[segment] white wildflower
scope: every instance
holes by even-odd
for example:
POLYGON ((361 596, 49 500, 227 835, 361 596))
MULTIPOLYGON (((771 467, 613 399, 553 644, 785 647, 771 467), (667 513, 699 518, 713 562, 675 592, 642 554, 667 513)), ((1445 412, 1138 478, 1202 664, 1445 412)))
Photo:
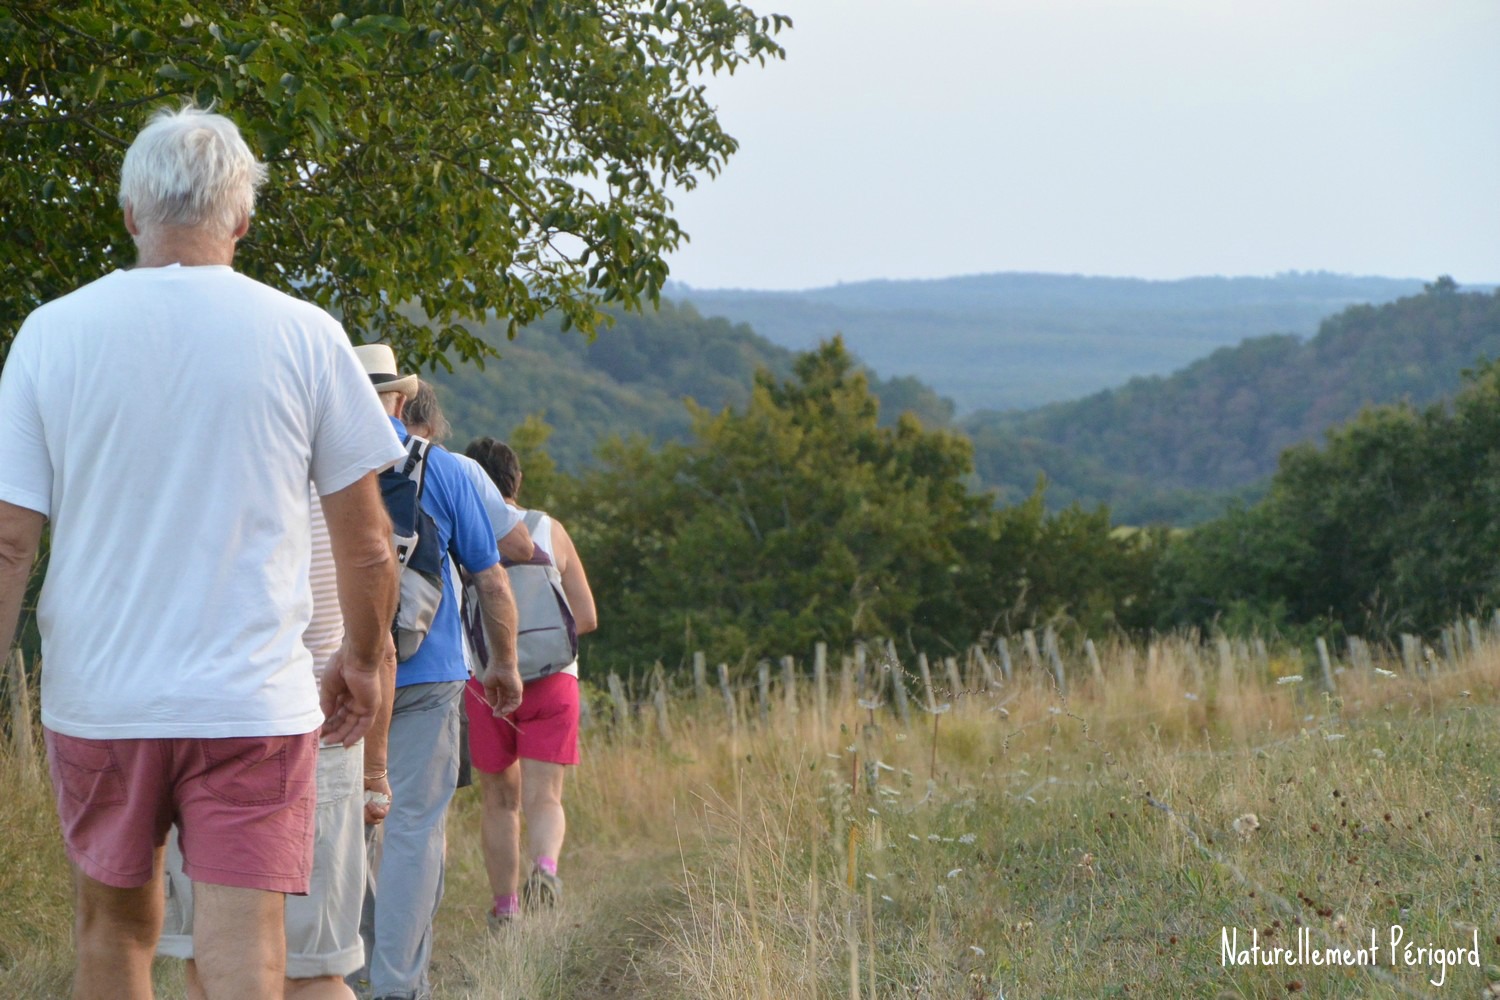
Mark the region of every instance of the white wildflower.
POLYGON ((1199 697, 1196 693, 1190 692, 1185 692, 1185 698, 1190 701, 1198 701, 1199 697))
POLYGON ((1337 733, 1327 733, 1324 737, 1326 741, 1332 742, 1342 740, 1346 738, 1345 734, 1337 733))
POLYGON ((1288 675, 1277 680, 1277 686, 1283 686, 1299 683, 1304 679, 1301 675, 1288 675))
POLYGON ((946 878, 951 879, 955 878, 965 870, 962 868, 955 868, 947 873, 946 878))
POLYGON ((972 833, 965 833, 958 838, 958 842, 962 844, 969 845, 974 844, 977 840, 977 836, 972 833))
POLYGON ((857 700, 860 708, 872 711, 877 710, 883 706, 883 701, 877 698, 873 699, 862 699, 857 700))
POLYGON ((1258 818, 1254 813, 1246 813, 1236 818, 1231 825, 1232 830, 1242 839, 1248 839, 1260 826, 1258 818))
POLYGON ((1386 755, 1384 751, 1378 748, 1371 750, 1371 755, 1377 759, 1385 759, 1386 755))
POLYGON ((1393 678, 1398 675, 1393 671, 1377 667, 1373 669, 1378 676, 1393 678))

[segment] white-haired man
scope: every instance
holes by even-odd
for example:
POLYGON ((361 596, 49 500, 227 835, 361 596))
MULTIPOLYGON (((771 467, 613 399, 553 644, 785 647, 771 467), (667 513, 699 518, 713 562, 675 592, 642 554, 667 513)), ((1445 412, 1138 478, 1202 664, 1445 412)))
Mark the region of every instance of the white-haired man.
POLYGON ((124 156, 119 199, 139 260, 31 313, 11 346, 0 381, 0 633, 11 637, 44 522, 51 520, 50 559, 38 613, 43 640, 42 718, 63 836, 76 872, 76 997, 150 997, 150 962, 163 915, 161 863, 167 829, 176 822, 186 871, 196 884, 195 956, 203 990, 213 999, 280 996, 284 972, 283 898, 308 892, 317 738, 353 745, 376 716, 396 590, 396 566, 375 473, 404 455, 340 326, 324 312, 236 273, 230 266, 266 174, 228 118, 190 107, 154 113, 124 156), (320 698, 302 636, 309 619, 310 481, 323 499, 346 634, 324 673, 320 698), (170 434, 137 416, 143 394, 171 400, 176 419, 170 434))
MULTIPOLYGON (((515 651, 516 610, 506 572, 501 566, 493 528, 479 497, 454 456, 440 447, 427 450, 420 505, 437 528, 442 596, 425 638, 413 654, 398 664, 387 751, 392 806, 383 826, 363 916, 368 968, 352 978, 363 993, 392 1000, 426 1000, 430 995, 429 975, 433 921, 443 890, 446 812, 458 777, 461 698, 467 678, 458 598, 449 567, 449 553, 469 575, 479 597, 479 612, 492 655, 479 677, 486 701, 497 715, 507 715, 521 704, 522 686, 515 651)), ((416 375, 398 373, 394 353, 387 345, 371 344, 355 348, 395 430, 404 441, 409 437, 402 418, 419 385, 416 375)))

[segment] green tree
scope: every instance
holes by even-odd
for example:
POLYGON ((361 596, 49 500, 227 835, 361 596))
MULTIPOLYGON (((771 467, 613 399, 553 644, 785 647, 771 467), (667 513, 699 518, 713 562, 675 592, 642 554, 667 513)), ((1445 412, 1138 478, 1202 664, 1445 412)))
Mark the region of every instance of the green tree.
POLYGON ((569 324, 593 330, 604 302, 632 307, 657 299, 668 271, 663 257, 683 241, 669 195, 716 174, 737 146, 716 119, 701 77, 783 55, 774 37, 790 20, 722 0, 346 0, 300 3, 99 0, 85 5, 21 0, 0 10, 0 221, 8 235, 0 247, 0 348, 7 344, 27 311, 133 258, 113 197, 124 148, 151 106, 176 100, 211 101, 239 123, 274 170, 237 263, 247 273, 338 311, 355 338, 391 340, 409 364, 481 356, 489 349, 457 321, 501 314, 511 331, 553 309, 569 324), (431 325, 414 320, 406 304, 416 303, 431 325))
POLYGON ((1420 410, 1404 405, 1369 409, 1329 435, 1325 447, 1300 446, 1286 451, 1265 500, 1197 529, 1174 546, 1162 566, 1173 621, 1195 623, 1247 612, 1250 620, 1298 623, 1332 622, 1361 633, 1387 636, 1399 630, 1432 630, 1457 613, 1500 605, 1500 367, 1489 363, 1466 375, 1466 384, 1453 403, 1420 410))
POLYGON ((967 491, 965 479, 971 470, 968 442, 949 431, 926 431, 911 416, 883 429, 869 385, 838 339, 797 359, 790 379, 761 372, 745 410, 713 412, 694 406, 694 440, 654 450, 641 438, 606 448, 603 467, 583 477, 566 516, 611 624, 596 644, 596 660, 623 669, 661 658, 674 664, 696 647, 728 658, 808 650, 817 639, 842 645, 855 638, 890 636, 928 642, 949 623, 927 615, 932 596, 950 590, 960 555, 953 546, 957 525, 982 513, 988 501, 967 491))

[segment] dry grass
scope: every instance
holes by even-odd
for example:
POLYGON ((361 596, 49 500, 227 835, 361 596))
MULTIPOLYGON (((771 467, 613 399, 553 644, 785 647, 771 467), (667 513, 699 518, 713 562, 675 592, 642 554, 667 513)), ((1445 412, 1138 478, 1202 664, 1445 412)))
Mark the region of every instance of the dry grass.
MULTIPOLYGON (((630 733, 590 730, 583 764, 570 776, 565 906, 493 938, 482 925, 487 893, 477 847, 477 798, 462 792, 450 820, 450 880, 438 928, 435 978, 441 997, 946 998, 1143 996, 1198 997, 1478 995, 1500 957, 1495 810, 1500 804, 1500 646, 1468 651, 1457 669, 1409 678, 1388 661, 1338 674, 1336 695, 1305 681, 1277 681, 1306 671, 1298 654, 1222 664, 1214 648, 1177 641, 1102 649, 1103 679, 1077 678, 1067 700, 1036 673, 932 715, 915 707, 908 730, 888 710, 837 702, 824 723, 808 707, 789 715, 777 698, 766 723, 745 712, 731 733, 718 700, 674 702, 670 745, 638 719, 630 733), (1292 947, 1302 926, 1316 947, 1366 945, 1375 930, 1383 964, 1375 969, 1223 966, 1221 929, 1292 947), (1392 925, 1418 943, 1467 948, 1478 928, 1481 967, 1449 967, 1441 991, 1428 983, 1440 966, 1388 961, 1392 925)), ((0 993, 22 996, 56 996, 67 981, 69 905, 46 788, 34 781, 0 806, 0 896, 27 902, 0 932, 0 993)))

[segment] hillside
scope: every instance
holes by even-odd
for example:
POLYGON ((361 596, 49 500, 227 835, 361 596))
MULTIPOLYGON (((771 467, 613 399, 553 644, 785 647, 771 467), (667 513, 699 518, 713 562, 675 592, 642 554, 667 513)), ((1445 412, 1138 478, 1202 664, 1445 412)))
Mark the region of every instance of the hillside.
POLYGON ((1459 388, 1461 372, 1482 357, 1500 357, 1500 293, 1463 293, 1445 278, 1422 293, 1380 306, 1356 305, 1326 320, 1311 340, 1285 335, 1253 338, 1233 348, 1222 348, 1168 377, 1141 378, 1075 402, 1051 405, 1023 413, 979 413, 961 422, 975 441, 979 476, 1012 502, 1027 495, 1043 472, 1049 478, 1049 502, 1109 503, 1118 522, 1193 521, 1213 513, 1220 505, 1204 495, 1246 490, 1275 471, 1278 455, 1291 444, 1315 440, 1368 405, 1406 399, 1419 406, 1448 397, 1459 388))
POLYGON ((1294 272, 1270 278, 1204 277, 1173 281, 1035 274, 994 274, 925 281, 874 281, 796 292, 710 290, 670 284, 667 295, 695 305, 704 315, 721 315, 750 326, 762 336, 781 346, 803 351, 836 333, 878 374, 914 376, 955 402, 961 412, 1026 408, 1072 399, 1122 384, 1132 377, 1168 374, 1222 347, 1271 333, 1312 335, 1322 319, 1352 305, 1384 302, 1421 291, 1421 281, 1294 272))
MULTIPOLYGON (((540 413, 554 429, 546 448, 562 470, 576 472, 588 465, 598 445, 612 435, 642 434, 656 442, 686 437, 692 418, 683 401, 686 397, 711 410, 745 405, 755 371, 762 367, 784 377, 792 370, 793 351, 766 341, 745 325, 699 315, 694 308, 665 301, 657 312, 621 315, 591 343, 575 331, 562 332, 554 322, 524 329, 514 342, 505 340, 503 323, 491 323, 476 331, 501 352, 484 367, 466 366, 430 374, 454 430, 450 445, 460 449, 476 435, 505 437, 528 416, 540 413)), ((913 378, 870 378, 887 422, 908 409, 930 423, 945 423, 952 418, 952 405, 913 378)))

